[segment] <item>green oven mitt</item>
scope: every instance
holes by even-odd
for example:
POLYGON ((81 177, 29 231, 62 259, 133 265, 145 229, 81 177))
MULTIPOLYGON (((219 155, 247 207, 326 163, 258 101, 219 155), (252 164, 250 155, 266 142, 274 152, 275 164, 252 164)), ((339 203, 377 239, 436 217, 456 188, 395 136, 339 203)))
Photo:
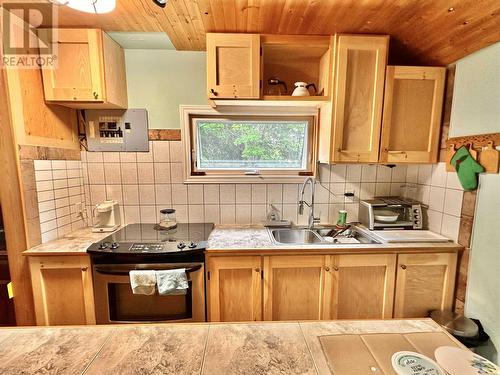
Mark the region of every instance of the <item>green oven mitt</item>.
POLYGON ((477 174, 483 172, 484 172, 484 168, 473 158, 466 147, 462 145, 455 153, 451 160, 451 164, 457 172, 459 180, 465 191, 476 190, 478 183, 478 179, 477 174))

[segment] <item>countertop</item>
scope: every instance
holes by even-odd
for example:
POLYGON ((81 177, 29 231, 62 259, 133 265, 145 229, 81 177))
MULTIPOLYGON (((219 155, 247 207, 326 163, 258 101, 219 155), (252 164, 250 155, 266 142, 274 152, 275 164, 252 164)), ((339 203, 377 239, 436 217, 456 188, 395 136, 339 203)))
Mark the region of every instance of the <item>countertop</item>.
POLYGON ((33 247, 23 252, 24 255, 34 256, 55 255, 85 255, 88 247, 93 243, 97 242, 111 234, 110 232, 100 233, 96 233, 92 232, 90 227, 86 227, 77 230, 66 235, 61 238, 33 247))
POLYGON ((335 321, 238 323, 196 323, 186 324, 124 325, 61 327, 0 328, 0 373, 7 374, 182 374, 331 374, 318 337, 323 335, 385 333, 442 332, 440 327, 430 319, 411 320, 335 321))
MULTIPOLYGON (((217 225, 211 233, 208 240, 207 253, 238 252, 271 252, 282 251, 280 252, 303 250, 328 253, 337 252, 362 253, 368 251, 395 252, 403 250, 412 251, 420 251, 424 249, 432 251, 457 251, 463 247, 453 242, 443 243, 399 243, 365 244, 305 245, 278 245, 273 243, 267 229, 261 226, 225 225, 217 225)), ((59 255, 85 255, 88 247, 92 244, 110 235, 110 233, 92 233, 90 226, 73 232, 59 239, 42 244, 25 251, 23 255, 34 256, 59 255)))
POLYGON ((370 248, 370 252, 377 249, 382 251, 411 250, 420 251, 424 249, 428 249, 454 251, 461 249, 461 246, 453 242, 437 243, 421 242, 409 243, 354 244, 343 244, 321 245, 314 244, 306 245, 288 245, 276 244, 272 242, 271 237, 267 228, 260 226, 243 226, 217 225, 209 236, 207 248, 207 252, 211 252, 244 251, 274 252, 278 250, 286 251, 291 250, 313 250, 317 252, 365 252, 370 248))

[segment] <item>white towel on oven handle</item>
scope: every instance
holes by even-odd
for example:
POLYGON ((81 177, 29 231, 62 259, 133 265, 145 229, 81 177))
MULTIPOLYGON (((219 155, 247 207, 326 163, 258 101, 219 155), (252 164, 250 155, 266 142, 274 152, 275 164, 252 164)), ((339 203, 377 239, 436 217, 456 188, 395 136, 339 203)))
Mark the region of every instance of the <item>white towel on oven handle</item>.
POLYGON ((133 294, 150 295, 155 294, 156 288, 156 275, 154 270, 131 270, 129 272, 131 288, 132 288, 133 294))
POLYGON ((185 267, 180 269, 162 270, 156 271, 156 281, 158 288, 158 293, 161 295, 185 295, 189 286, 185 267))

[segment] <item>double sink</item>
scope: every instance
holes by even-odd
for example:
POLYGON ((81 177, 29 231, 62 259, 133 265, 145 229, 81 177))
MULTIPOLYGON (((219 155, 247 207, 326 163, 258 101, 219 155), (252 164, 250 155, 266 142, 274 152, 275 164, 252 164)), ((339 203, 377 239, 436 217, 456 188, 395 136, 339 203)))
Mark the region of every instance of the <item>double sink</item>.
POLYGON ((355 227, 351 227, 335 237, 328 236, 331 232, 332 228, 322 227, 320 228, 311 229, 303 228, 289 228, 269 229, 270 235, 273 242, 278 245, 330 245, 353 244, 380 244, 380 242, 370 237, 359 230, 355 227))

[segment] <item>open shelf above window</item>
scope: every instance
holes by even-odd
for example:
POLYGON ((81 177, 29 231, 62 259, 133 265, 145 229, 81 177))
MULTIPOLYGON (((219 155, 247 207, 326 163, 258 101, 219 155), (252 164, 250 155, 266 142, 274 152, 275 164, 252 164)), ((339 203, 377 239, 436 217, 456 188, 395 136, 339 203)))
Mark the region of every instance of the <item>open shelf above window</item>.
POLYGON ((261 35, 262 54, 261 61, 263 98, 267 100, 327 100, 330 93, 329 87, 331 66, 331 36, 297 36, 261 35), (314 95, 314 90, 310 88, 311 96, 291 96, 294 89, 294 82, 305 82, 309 84, 314 84, 318 95, 314 95), (270 78, 276 78, 285 83, 285 85, 278 85, 283 92, 286 84, 287 91, 277 95, 273 94, 278 87, 268 83, 270 78))

